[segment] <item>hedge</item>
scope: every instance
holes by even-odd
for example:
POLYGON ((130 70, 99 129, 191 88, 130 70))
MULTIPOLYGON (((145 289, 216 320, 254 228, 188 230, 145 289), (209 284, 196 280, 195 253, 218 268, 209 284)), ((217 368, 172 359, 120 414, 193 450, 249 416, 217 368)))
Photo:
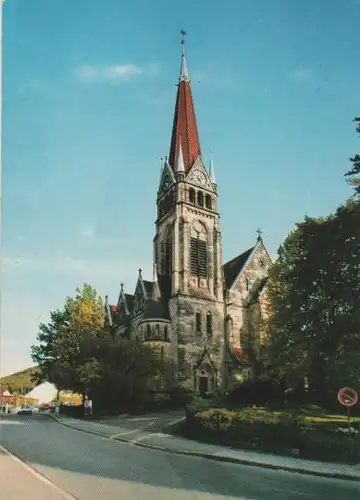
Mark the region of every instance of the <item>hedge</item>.
POLYGON ((248 448, 256 450, 295 456, 306 459, 342 462, 351 464, 360 463, 360 433, 356 428, 351 436, 339 428, 325 429, 304 425, 304 421, 293 417, 289 414, 258 412, 248 409, 238 412, 230 410, 212 408, 202 409, 191 407, 186 407, 186 418, 185 431, 188 436, 205 441, 240 448, 248 448))

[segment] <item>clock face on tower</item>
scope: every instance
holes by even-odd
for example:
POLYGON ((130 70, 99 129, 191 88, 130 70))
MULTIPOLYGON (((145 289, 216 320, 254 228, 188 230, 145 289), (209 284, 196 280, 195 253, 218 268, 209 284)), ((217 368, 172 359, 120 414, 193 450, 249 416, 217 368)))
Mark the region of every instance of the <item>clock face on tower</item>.
POLYGON ((194 183, 200 185, 200 186, 204 186, 206 183, 206 177, 203 172, 199 171, 201 170, 196 170, 193 175, 192 179, 194 183))

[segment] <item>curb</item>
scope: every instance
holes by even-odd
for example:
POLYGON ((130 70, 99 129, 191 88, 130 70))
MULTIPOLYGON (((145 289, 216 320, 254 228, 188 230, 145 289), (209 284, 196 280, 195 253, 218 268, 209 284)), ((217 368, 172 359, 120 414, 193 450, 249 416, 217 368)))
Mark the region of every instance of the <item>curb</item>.
POLYGON ((47 415, 61 425, 84 433, 93 435, 104 438, 109 440, 121 442, 144 448, 185 456, 191 456, 221 462, 264 468, 264 469, 279 470, 287 472, 337 479, 355 481, 360 482, 360 476, 342 473, 332 472, 323 472, 299 468, 289 467, 281 465, 275 465, 266 463, 256 462, 250 460, 228 457, 201 452, 193 451, 187 451, 175 450, 164 447, 137 442, 132 442, 124 438, 110 438, 99 432, 77 428, 60 420, 54 415, 47 415))

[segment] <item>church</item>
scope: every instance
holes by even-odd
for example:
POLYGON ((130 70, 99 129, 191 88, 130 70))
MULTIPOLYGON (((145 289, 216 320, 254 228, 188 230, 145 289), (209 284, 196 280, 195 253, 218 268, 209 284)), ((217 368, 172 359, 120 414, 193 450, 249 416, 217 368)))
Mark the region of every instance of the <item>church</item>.
POLYGON ((156 197, 157 213, 153 243, 153 277, 151 281, 146 280, 140 268, 134 293, 127 293, 122 284, 116 305, 110 305, 106 296, 106 305, 110 322, 116 334, 147 343, 160 350, 162 356, 166 356, 172 361, 178 385, 203 395, 209 395, 220 389, 226 391, 238 383, 254 375, 254 365, 253 354, 259 354, 263 340, 260 325, 262 319, 266 313, 265 300, 268 271, 272 263, 260 233, 253 245, 226 263, 222 259, 222 241, 218 203, 218 190, 212 160, 206 168, 202 155, 195 110, 185 52, 184 38, 182 40, 181 64, 170 143, 169 155, 165 158, 156 197))

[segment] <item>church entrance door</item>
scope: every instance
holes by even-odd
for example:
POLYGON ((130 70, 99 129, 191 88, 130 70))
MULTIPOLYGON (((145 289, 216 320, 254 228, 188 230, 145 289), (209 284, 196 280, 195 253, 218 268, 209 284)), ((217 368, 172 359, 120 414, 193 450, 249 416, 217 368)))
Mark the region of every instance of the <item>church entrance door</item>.
POLYGON ((208 377, 203 375, 202 374, 199 378, 199 393, 201 397, 205 397, 207 392, 208 392, 208 377))

